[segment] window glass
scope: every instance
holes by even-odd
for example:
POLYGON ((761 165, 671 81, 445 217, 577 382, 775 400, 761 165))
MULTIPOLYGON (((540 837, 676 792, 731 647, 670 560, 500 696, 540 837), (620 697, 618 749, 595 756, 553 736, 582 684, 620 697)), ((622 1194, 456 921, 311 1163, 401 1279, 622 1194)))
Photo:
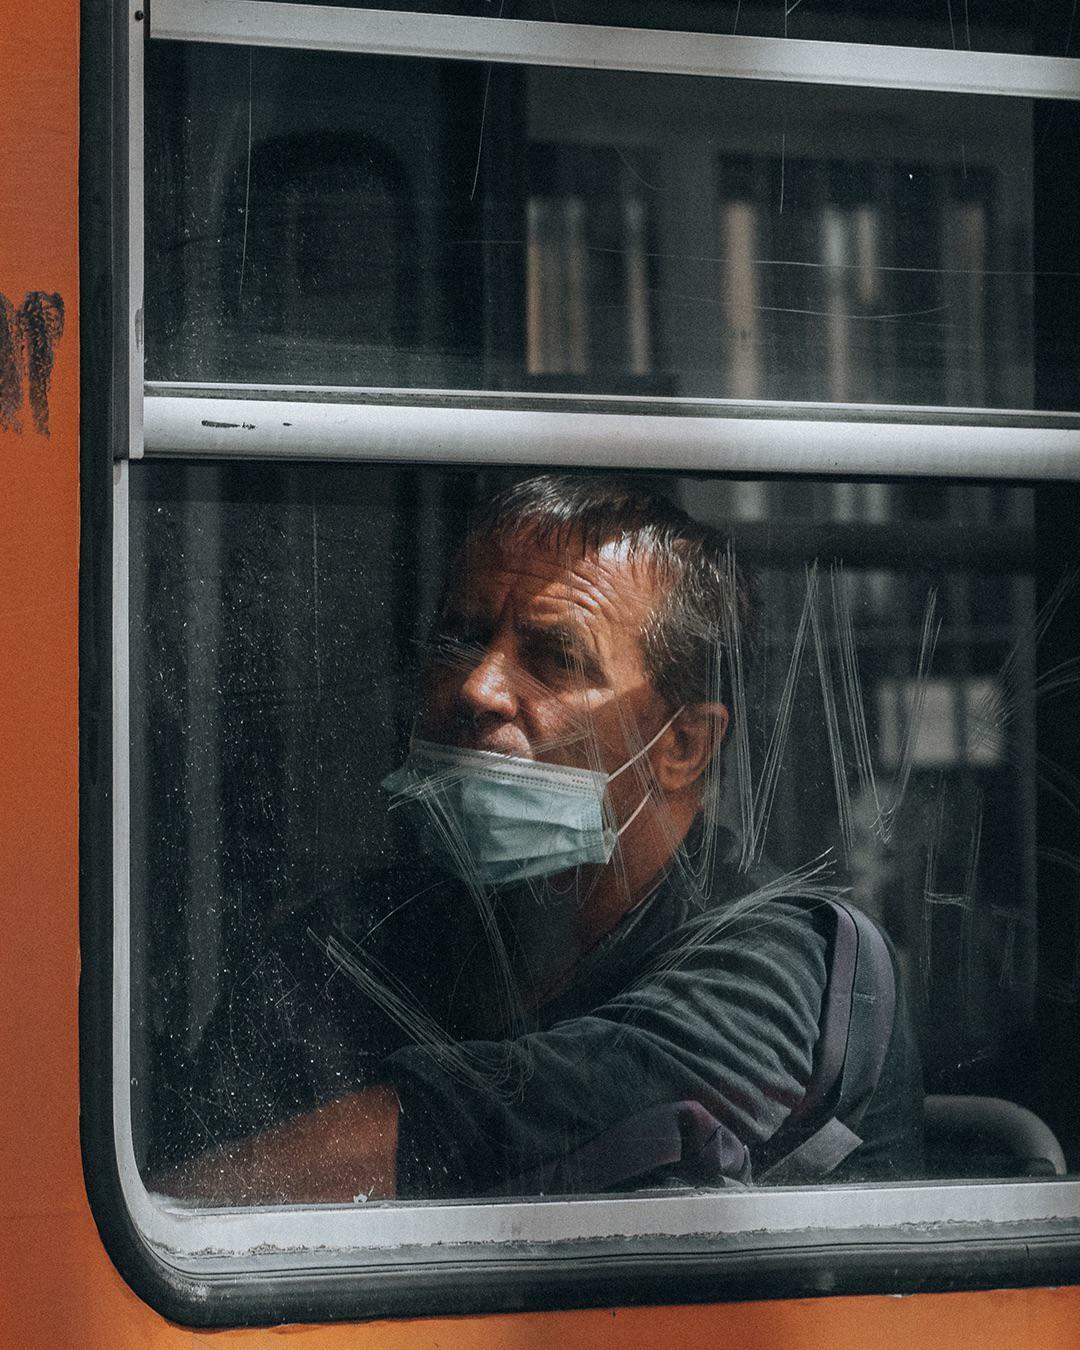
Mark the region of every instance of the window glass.
MULTIPOLYGON (((799 39, 1064 56, 1076 54, 1077 31, 1071 6, 1066 0, 1054 0, 1034 6, 1011 0, 985 0, 977 4, 954 0, 915 0, 902 6, 885 4, 883 0, 786 0, 781 4, 765 4, 744 0, 664 0, 606 0, 602 6, 588 0, 467 0, 456 4, 449 0, 387 0, 383 3, 349 6, 404 11, 416 14, 445 14, 622 26, 716 34, 736 34, 799 39)), ((318 0, 299 0, 303 3, 322 3, 318 0)))
POLYGON ((909 482, 734 481, 719 477, 546 475, 401 467, 144 464, 131 466, 132 1112, 137 1157, 150 1188, 205 1205, 586 1194, 933 1176, 1017 1177, 1080 1167, 1075 1111, 1078 970, 1075 632, 1075 489, 909 482), (862 1141, 832 1166, 790 1153, 837 1118, 862 1141), (991 1113, 958 1119, 972 1094, 1035 1111, 1043 1127, 1001 1131, 991 1113), (835 1038, 836 996, 862 993, 849 1052, 835 1038), (845 977, 845 913, 866 947, 845 977))
POLYGON ((149 380, 442 388, 1035 409, 1075 407, 1080 356, 1080 269, 1074 232, 1079 180, 1068 168, 1078 128, 1077 105, 999 98, 301 52, 150 43, 147 155, 146 372, 149 380))

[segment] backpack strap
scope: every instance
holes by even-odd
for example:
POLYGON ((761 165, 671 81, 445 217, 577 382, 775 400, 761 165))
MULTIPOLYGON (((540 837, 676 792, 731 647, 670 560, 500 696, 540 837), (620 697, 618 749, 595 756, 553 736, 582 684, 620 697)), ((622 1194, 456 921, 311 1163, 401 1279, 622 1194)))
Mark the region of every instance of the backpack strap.
POLYGON ((838 908, 844 908, 855 923, 859 934, 859 944, 845 1064, 836 1114, 853 1128, 857 1129, 870 1099, 879 1082, 894 1027, 897 997, 895 968, 887 940, 871 918, 861 911, 836 902, 838 908))
POLYGON ((896 976, 887 942, 872 920, 859 909, 835 899, 827 900, 836 921, 812 1073, 803 1100, 782 1127, 777 1142, 783 1145, 779 1157, 771 1147, 766 1151, 769 1161, 757 1179, 771 1185, 809 1181, 829 1174, 860 1146, 859 1122, 879 1081, 893 1030, 896 1005, 896 976))

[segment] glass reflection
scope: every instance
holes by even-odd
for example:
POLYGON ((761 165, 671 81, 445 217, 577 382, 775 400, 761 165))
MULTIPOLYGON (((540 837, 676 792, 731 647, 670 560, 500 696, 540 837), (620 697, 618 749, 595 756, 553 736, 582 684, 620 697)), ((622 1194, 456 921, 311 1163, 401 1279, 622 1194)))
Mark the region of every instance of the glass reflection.
POLYGON ((1005 99, 613 73, 159 44, 150 50, 148 134, 147 372, 149 379, 438 388, 1015 408, 1074 406, 1079 301, 1076 242, 1048 222, 1075 215, 1077 181, 1059 163, 1075 140, 1075 107, 1005 99), (1046 192, 1055 193, 1053 217, 1039 209, 1046 192))

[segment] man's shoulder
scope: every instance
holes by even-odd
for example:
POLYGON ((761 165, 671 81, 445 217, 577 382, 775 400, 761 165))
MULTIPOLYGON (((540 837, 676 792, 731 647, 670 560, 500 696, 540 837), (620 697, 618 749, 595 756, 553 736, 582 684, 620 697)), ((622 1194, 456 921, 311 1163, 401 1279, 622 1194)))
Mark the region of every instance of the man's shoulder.
POLYGON ((655 893, 613 932, 604 948, 596 951, 579 998, 600 991, 607 998, 615 988, 640 988, 658 983, 664 989, 678 989, 690 975, 697 990, 784 986, 813 1001, 821 996, 828 975, 828 955, 836 919, 827 903, 801 889, 795 876, 788 877, 765 862, 742 867, 740 851, 729 837, 695 853, 684 851, 655 893))

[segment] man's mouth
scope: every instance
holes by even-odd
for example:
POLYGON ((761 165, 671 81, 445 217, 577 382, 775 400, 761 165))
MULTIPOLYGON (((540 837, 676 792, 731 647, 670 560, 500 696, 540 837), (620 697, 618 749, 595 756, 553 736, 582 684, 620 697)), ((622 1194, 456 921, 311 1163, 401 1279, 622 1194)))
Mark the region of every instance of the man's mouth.
POLYGON ((529 740, 522 730, 512 725, 506 725, 484 729, 458 723, 447 726, 426 726, 421 723, 419 734, 423 739, 465 750, 475 750, 532 760, 536 758, 529 740))
POLYGON ((473 736, 463 735, 456 743, 464 748, 527 759, 534 759, 530 744, 522 733, 512 728, 473 736))

